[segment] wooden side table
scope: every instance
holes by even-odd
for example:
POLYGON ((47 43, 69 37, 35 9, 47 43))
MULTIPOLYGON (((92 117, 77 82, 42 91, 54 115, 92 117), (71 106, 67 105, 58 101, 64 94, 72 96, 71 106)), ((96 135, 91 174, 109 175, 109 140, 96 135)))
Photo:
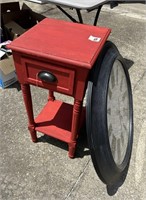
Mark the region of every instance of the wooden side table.
POLYGON ((89 73, 93 66, 106 40, 110 33, 110 29, 88 25, 79 24, 46 18, 41 22, 12 42, 9 46, 12 50, 17 74, 21 86, 28 117, 28 127, 33 142, 37 142, 37 138, 36 131, 38 131, 68 143, 69 147, 69 157, 73 158, 74 156, 76 145, 76 140, 78 136, 81 123, 84 115, 82 111, 82 104, 88 80, 89 73), (30 89, 30 85, 34 85, 49 90, 49 98, 48 102, 44 107, 38 116, 34 120, 33 110, 33 106, 30 89), (53 92, 54 91, 74 97, 74 104, 73 106, 55 99, 53 92))

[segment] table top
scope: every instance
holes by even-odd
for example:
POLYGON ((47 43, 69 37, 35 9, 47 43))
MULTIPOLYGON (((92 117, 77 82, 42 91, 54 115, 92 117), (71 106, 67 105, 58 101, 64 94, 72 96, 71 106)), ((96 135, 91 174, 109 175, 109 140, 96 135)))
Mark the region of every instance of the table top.
POLYGON ((91 1, 87 0, 82 1, 76 0, 26 0, 29 1, 36 3, 52 3, 56 5, 65 6, 73 8, 82 9, 88 9, 86 10, 96 8, 100 5, 102 5, 110 1, 108 0, 89 0, 91 1))
POLYGON ((91 25, 87 25, 59 20, 46 18, 23 34, 12 42, 9 46, 9 48, 16 52, 20 52, 21 54, 25 54, 33 56, 40 58, 40 57, 54 61, 74 65, 91 69, 96 59, 109 35, 111 30, 109 28, 97 27, 91 25))

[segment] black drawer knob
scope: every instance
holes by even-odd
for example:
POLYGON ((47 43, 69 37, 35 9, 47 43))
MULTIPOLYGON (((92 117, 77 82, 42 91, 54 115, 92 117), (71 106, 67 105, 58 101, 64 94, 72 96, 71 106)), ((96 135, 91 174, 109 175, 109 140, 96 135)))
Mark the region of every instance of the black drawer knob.
POLYGON ((38 78, 45 82, 49 83, 52 82, 56 82, 57 80, 56 76, 51 73, 52 72, 46 71, 42 71, 38 73, 38 78))

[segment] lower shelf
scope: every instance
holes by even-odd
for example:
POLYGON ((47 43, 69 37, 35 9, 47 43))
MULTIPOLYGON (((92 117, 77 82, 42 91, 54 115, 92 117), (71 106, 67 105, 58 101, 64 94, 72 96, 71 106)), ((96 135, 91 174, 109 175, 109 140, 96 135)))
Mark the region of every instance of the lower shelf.
POLYGON ((56 100, 54 101, 48 101, 48 102, 44 107, 40 113, 35 119, 36 126, 35 130, 45 134, 63 141, 68 143, 70 142, 71 134, 72 115, 73 111, 73 106, 69 104, 56 100))

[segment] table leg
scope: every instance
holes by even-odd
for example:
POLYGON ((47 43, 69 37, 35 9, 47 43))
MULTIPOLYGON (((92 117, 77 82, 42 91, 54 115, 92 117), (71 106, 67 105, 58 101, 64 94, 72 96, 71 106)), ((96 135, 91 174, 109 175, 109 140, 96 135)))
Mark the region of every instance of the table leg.
POLYGON ((21 87, 23 95, 25 105, 28 117, 28 128, 30 132, 31 136, 33 142, 37 142, 37 138, 35 129, 35 125, 33 111, 32 100, 31 96, 30 87, 28 84, 21 84, 21 87))
POLYGON ((54 101, 55 99, 54 92, 50 90, 49 89, 49 93, 48 100, 50 101, 54 101))
POLYGON ((70 158, 73 158, 75 153, 76 145, 77 141, 76 140, 78 136, 79 126, 81 114, 82 108, 82 103, 84 102, 77 100, 75 100, 73 108, 73 116, 72 121, 71 136, 71 140, 69 144, 69 154, 68 154, 70 158))

